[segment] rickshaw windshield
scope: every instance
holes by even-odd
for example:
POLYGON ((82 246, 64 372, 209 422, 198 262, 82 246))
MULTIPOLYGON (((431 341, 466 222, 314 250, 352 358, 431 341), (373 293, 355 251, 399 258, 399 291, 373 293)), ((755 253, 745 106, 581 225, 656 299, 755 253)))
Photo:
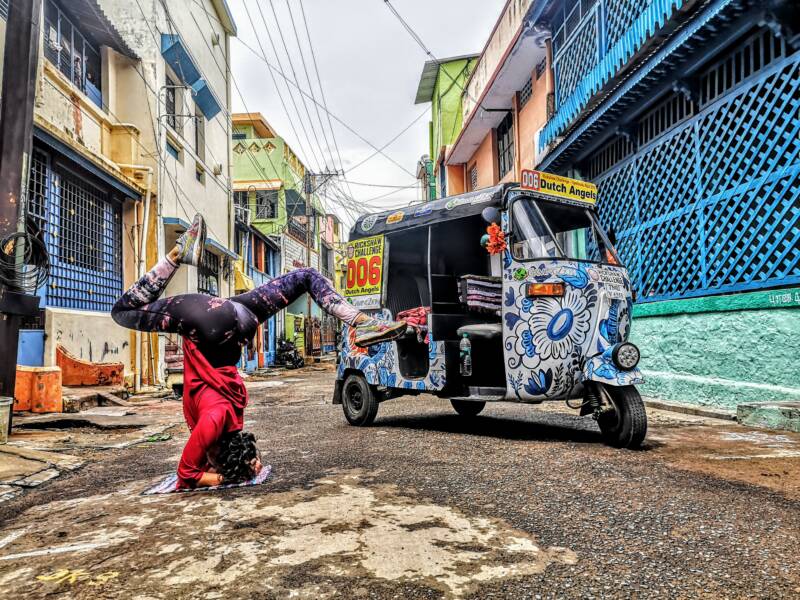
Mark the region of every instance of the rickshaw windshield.
POLYGON ((587 261, 617 265, 621 264, 614 249, 591 211, 581 207, 529 198, 516 200, 512 205, 513 225, 512 252, 515 258, 521 260, 548 258, 561 258, 587 261))

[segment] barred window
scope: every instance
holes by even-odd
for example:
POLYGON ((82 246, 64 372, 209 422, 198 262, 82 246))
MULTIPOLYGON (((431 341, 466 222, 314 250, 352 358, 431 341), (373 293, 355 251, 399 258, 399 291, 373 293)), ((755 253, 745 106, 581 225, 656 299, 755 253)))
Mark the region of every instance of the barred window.
POLYGON ((256 219, 272 219, 277 218, 278 202, 278 190, 260 190, 255 192, 256 214, 256 219))
POLYGON ((59 252, 61 259, 86 269, 99 270, 103 269, 102 244, 103 212, 108 197, 95 187, 72 175, 61 174, 59 218, 59 252))
POLYGON ((248 191, 233 191, 233 198, 235 206, 246 208, 249 206, 248 201, 248 191))
POLYGON ((530 98, 532 94, 532 85, 533 81, 530 77, 519 93, 519 104, 520 108, 524 107, 530 98))
POLYGON ((198 283, 197 285, 198 293, 203 293, 214 296, 219 296, 219 289, 218 285, 219 279, 219 271, 220 261, 218 256, 204 249, 198 268, 198 283))
POLYGON ((29 191, 27 205, 28 213, 41 231, 51 262, 51 273, 44 292, 45 304, 49 306, 80 309, 109 311, 122 291, 122 257, 121 204, 111 197, 110 191, 59 165, 53 166, 49 154, 34 148, 31 159, 29 191))
POLYGON ((9 0, 0 0, 0 18, 7 20, 8 16, 9 4, 9 0))
POLYGON ((478 170, 475 164, 470 170, 469 176, 470 190, 474 190, 477 189, 478 181, 478 170))
POLYGON ((85 94, 97 105, 102 107, 101 64, 99 47, 88 40, 82 33, 66 16, 58 3, 48 0, 44 8, 45 25, 44 54, 79 90, 85 94))
POLYGON ((514 144, 513 117, 510 111, 497 128, 497 139, 498 155, 499 177, 502 178, 513 168, 514 156, 514 144))
POLYGON ((537 64, 535 74, 537 80, 541 78, 544 73, 546 69, 546 57, 543 57, 539 63, 537 64))
POLYGON ((672 93, 667 98, 645 114, 638 122, 638 144, 645 144, 666 132, 674 126, 695 114, 695 104, 682 93, 672 93))
POLYGON ((178 121, 176 117, 177 93, 177 84, 168 74, 165 77, 165 119, 167 124, 173 129, 177 131, 178 121))
POLYGON ((726 58, 702 75, 700 79, 700 104, 704 105, 714 100, 773 62, 787 55, 788 51, 785 38, 776 37, 773 32, 767 29, 761 29, 741 43, 736 45, 726 58))

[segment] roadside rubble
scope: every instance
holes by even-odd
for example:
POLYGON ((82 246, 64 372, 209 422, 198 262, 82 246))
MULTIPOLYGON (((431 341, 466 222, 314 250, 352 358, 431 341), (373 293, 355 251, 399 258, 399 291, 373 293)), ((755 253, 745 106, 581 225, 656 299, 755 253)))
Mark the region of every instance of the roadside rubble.
POLYGON ((180 403, 166 400, 173 394, 161 391, 136 396, 125 400, 116 395, 120 391, 107 386, 100 388, 70 389, 65 397, 65 405, 71 412, 44 414, 15 413, 12 433, 7 444, 0 446, 0 503, 10 500, 30 489, 52 480, 65 473, 77 470, 89 462, 100 459, 104 451, 124 449, 142 443, 155 443, 171 439, 172 434, 167 432, 181 421, 180 403))

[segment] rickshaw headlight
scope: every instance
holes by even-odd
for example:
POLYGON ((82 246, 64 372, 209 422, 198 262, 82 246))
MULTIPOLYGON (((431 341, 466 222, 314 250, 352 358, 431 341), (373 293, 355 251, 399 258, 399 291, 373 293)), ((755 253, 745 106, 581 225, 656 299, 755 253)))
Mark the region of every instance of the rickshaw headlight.
POLYGON ((624 342, 616 346, 612 353, 612 360, 617 367, 623 370, 630 370, 636 367, 640 359, 640 352, 637 346, 629 342, 624 342))

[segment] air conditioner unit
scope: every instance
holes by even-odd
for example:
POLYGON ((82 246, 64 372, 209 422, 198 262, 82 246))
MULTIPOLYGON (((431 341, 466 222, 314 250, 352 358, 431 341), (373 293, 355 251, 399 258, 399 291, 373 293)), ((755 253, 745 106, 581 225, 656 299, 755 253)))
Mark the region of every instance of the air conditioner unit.
POLYGON ((213 172, 215 176, 218 176, 222 175, 223 171, 223 165, 221 164, 215 164, 213 167, 213 172))

